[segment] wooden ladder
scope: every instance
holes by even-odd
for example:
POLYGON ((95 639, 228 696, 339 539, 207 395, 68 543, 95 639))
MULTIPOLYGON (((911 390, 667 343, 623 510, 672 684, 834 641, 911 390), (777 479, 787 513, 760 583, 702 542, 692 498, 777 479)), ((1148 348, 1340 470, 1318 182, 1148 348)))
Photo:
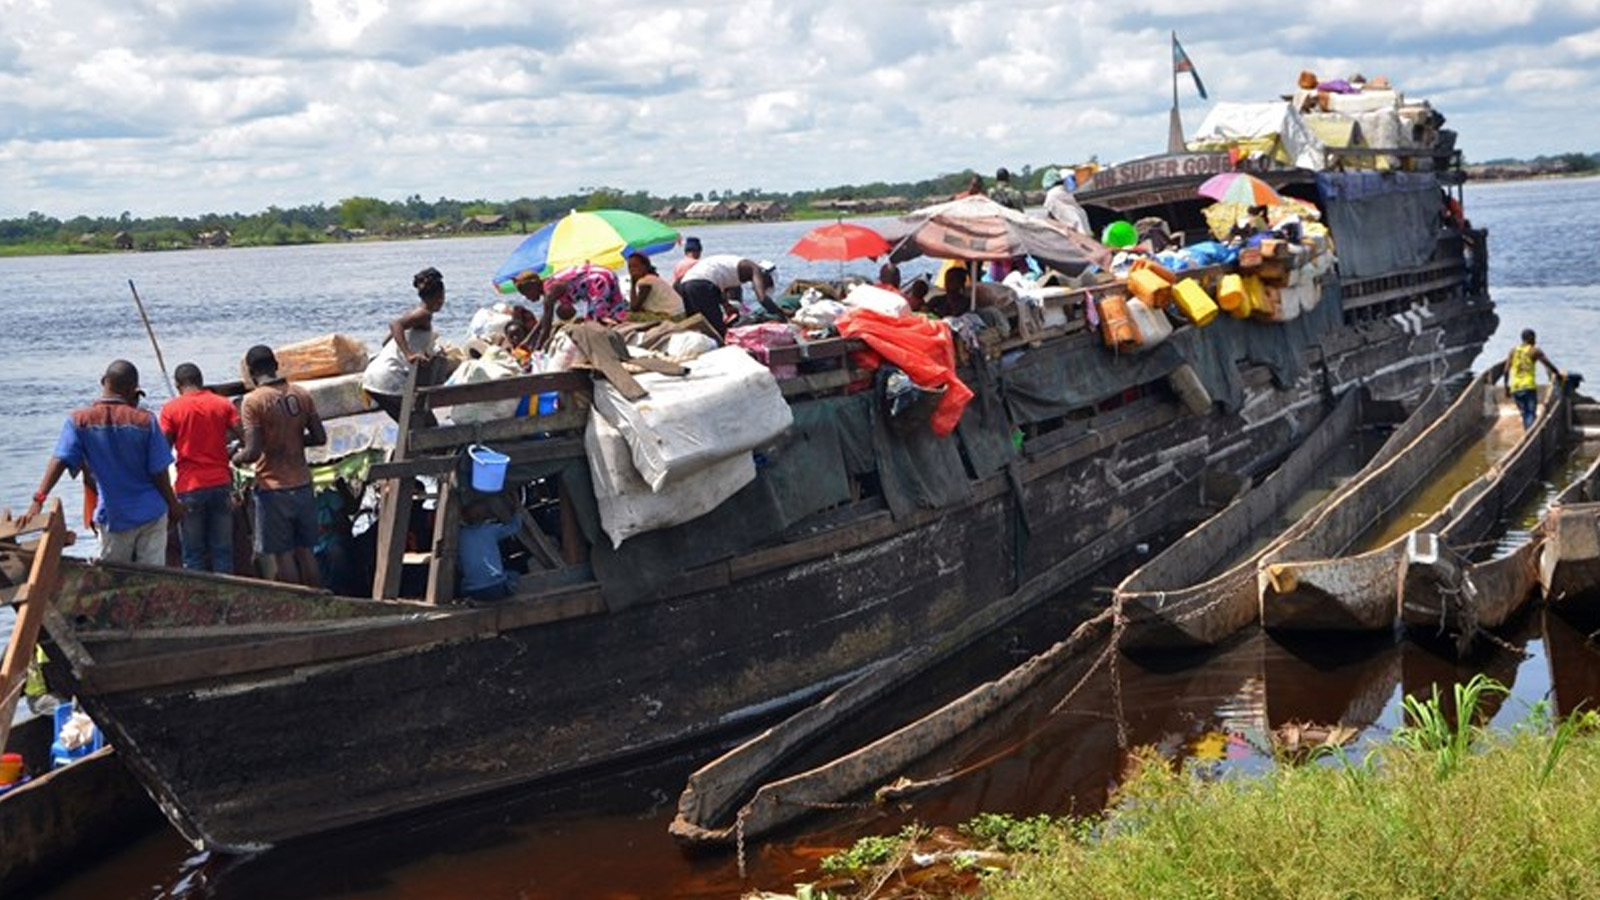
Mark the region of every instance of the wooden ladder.
POLYGON ((6 744, 17 704, 27 679, 29 667, 34 658, 40 631, 46 612, 59 590, 59 564, 63 548, 71 543, 61 504, 57 498, 45 514, 29 519, 13 519, 8 510, 0 519, 0 541, 11 542, 26 534, 42 531, 44 535, 33 549, 33 557, 28 580, 13 596, 11 602, 17 609, 17 618, 0 667, 0 749, 6 744))

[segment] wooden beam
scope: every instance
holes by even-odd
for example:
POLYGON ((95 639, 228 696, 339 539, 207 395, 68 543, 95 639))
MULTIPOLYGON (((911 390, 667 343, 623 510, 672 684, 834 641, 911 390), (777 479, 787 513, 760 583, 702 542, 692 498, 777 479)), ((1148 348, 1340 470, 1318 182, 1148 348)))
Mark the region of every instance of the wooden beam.
POLYGON ((567 408, 548 416, 507 419, 469 425, 447 426, 417 431, 412 438, 412 447, 419 452, 459 447, 474 443, 515 440, 546 432, 553 433, 579 431, 587 425, 588 410, 567 408))
POLYGON ((850 353, 867 349, 866 343, 858 339, 850 338, 836 338, 826 340, 769 348, 768 365, 797 364, 804 361, 839 358, 850 353))
POLYGON ((63 509, 59 499, 54 499, 49 509, 44 536, 35 551, 27 584, 14 598, 20 605, 4 655, 0 662, 0 748, 5 747, 18 700, 25 684, 29 668, 34 658, 39 633, 46 609, 52 604, 59 588, 59 566, 62 549, 67 544, 63 509))
POLYGON ((559 549, 551 539, 540 529, 529 511, 525 508, 519 507, 517 513, 519 529, 517 539, 540 564, 544 569, 560 569, 564 563, 559 549))
POLYGON ((458 531, 460 524, 460 503, 453 473, 440 480, 432 545, 432 558, 430 563, 425 598, 427 602, 436 605, 447 603, 454 599, 457 555, 459 550, 458 531))
MULTIPOLYGON (((418 651, 437 644, 486 637, 496 633, 607 612, 598 587, 582 586, 526 601, 510 601, 485 608, 430 612, 421 619, 396 617, 369 628, 327 631, 270 638, 227 646, 206 646, 193 650, 169 653, 159 657, 100 663, 87 659, 74 659, 84 684, 97 692, 114 693, 206 682, 306 665, 322 665, 386 653, 409 650, 418 651)), ((69 645, 63 646, 70 658, 80 655, 69 645)))
MULTIPOLYGON (((387 599, 397 597, 403 568, 403 557, 413 498, 413 484, 411 478, 398 478, 383 482, 380 492, 375 572, 372 593, 373 599, 387 599)), ((403 462, 407 456, 412 417, 415 407, 418 368, 414 363, 410 368, 403 395, 395 446, 391 455, 391 461, 403 462)))
POLYGON ((842 389, 853 381, 853 374, 847 367, 836 370, 811 374, 803 374, 779 382, 781 393, 785 398, 842 389))
MULTIPOLYGON (((527 442, 495 448, 509 457, 512 464, 540 462, 559 459, 584 458, 585 452, 581 438, 566 437, 527 442)), ((451 471, 459 464, 459 457, 451 455, 419 457, 403 461, 375 464, 369 468, 369 480, 376 481, 393 478, 442 475, 451 471)))
POLYGON ((461 385, 426 387, 417 392, 423 408, 432 410, 440 407, 513 399, 549 392, 588 392, 592 390, 592 376, 585 370, 519 376, 461 385))

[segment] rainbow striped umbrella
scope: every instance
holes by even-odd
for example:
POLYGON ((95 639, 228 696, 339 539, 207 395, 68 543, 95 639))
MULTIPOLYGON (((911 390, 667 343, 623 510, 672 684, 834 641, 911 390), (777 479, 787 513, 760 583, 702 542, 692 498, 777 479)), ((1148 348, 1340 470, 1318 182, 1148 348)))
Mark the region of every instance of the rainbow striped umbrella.
POLYGON ((623 210, 571 211, 571 213, 542 227, 519 245, 494 275, 493 282, 502 293, 515 293, 513 281, 517 275, 530 270, 547 277, 559 271, 587 262, 613 269, 623 266, 627 256, 633 253, 655 254, 671 248, 678 242, 677 231, 647 216, 623 210))
POLYGON ((1199 186, 1197 194, 1226 203, 1239 203, 1248 206, 1273 206, 1283 202, 1282 197, 1269 185, 1255 176, 1240 172, 1226 172, 1211 177, 1199 186))

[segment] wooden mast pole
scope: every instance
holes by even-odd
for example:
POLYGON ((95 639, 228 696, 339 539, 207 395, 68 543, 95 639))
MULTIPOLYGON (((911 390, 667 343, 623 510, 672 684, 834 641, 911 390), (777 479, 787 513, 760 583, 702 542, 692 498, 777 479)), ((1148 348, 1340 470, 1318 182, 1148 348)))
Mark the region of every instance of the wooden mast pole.
POLYGON ((1178 74, 1176 61, 1177 45, 1175 30, 1171 34, 1170 60, 1172 93, 1172 102, 1169 119, 1168 153, 1183 153, 1186 149, 1179 107, 1178 88, 1178 74))

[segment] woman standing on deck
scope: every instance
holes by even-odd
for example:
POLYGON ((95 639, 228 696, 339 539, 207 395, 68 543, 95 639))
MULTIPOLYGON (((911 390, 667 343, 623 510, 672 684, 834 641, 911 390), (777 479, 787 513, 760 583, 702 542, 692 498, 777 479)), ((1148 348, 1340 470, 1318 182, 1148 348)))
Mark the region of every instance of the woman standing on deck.
MULTIPOLYGON (((412 281, 419 297, 419 305, 390 322, 389 338, 367 367, 362 380, 362 387, 380 409, 399 423, 402 400, 411 366, 420 366, 416 383, 418 387, 433 384, 434 338, 431 319, 444 305, 445 293, 442 275, 437 269, 430 267, 417 273, 412 281)), ((424 411, 424 423, 431 427, 437 423, 431 413, 424 411)))
POLYGON ((1537 405, 1536 363, 1543 364, 1550 374, 1553 382, 1560 382, 1565 377, 1536 345, 1536 335, 1533 329, 1526 329, 1521 334, 1522 342, 1511 350, 1503 369, 1502 378, 1507 384, 1509 393, 1519 409, 1525 430, 1531 427, 1536 415, 1537 405))

